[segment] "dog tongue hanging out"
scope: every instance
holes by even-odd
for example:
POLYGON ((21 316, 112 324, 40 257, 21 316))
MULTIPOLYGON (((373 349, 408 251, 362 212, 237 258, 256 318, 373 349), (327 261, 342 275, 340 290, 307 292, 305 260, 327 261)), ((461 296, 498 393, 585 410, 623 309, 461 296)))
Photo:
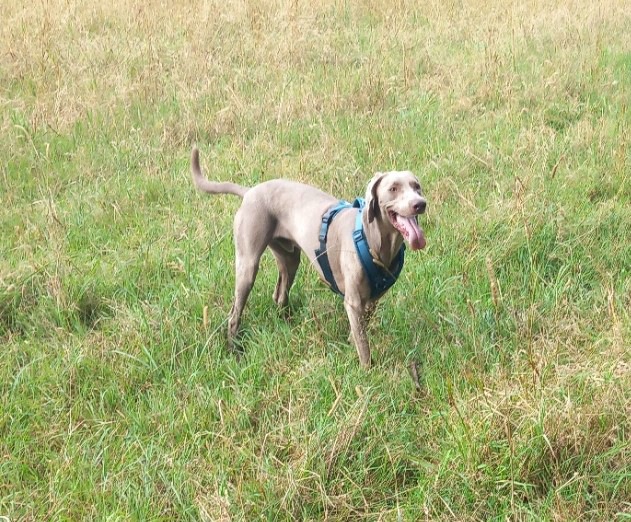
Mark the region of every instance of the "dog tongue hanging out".
POLYGON ((405 217, 393 212, 388 214, 393 225, 407 241, 412 250, 424 249, 426 242, 423 230, 418 225, 417 216, 405 217))

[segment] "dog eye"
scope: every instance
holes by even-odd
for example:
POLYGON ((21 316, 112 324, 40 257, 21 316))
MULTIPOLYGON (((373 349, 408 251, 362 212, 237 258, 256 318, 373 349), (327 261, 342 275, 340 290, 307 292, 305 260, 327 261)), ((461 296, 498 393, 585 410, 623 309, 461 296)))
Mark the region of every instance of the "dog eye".
POLYGON ((390 193, 391 192, 395 192, 397 191, 397 187, 395 186, 393 186, 389 188, 390 193))

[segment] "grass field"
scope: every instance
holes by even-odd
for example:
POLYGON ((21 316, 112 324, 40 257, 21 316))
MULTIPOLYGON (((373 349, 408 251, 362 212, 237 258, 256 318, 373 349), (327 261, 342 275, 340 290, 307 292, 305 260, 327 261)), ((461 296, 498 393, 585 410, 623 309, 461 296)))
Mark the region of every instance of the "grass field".
POLYGON ((462 520, 631 521, 631 6, 624 0, 437 1, 373 0, 160 2, 43 0, 2 3, 0 13, 0 521, 97 520, 462 520), (232 217, 239 203, 233 196, 205 197, 194 192, 188 172, 190 148, 198 143, 208 177, 250 185, 279 176, 311 183, 348 200, 360 194, 375 170, 411 169, 421 177, 430 206, 423 223, 429 244, 423 252, 409 252, 402 278, 382 301, 370 330, 375 365, 368 373, 360 369, 341 301, 322 285, 304 262, 291 295, 292 316, 287 322, 271 303, 276 274, 274 259, 266 254, 244 317, 243 342, 247 355, 240 362, 225 351, 225 328, 233 290, 232 217), (417 360, 422 390, 416 391, 406 366, 417 360))

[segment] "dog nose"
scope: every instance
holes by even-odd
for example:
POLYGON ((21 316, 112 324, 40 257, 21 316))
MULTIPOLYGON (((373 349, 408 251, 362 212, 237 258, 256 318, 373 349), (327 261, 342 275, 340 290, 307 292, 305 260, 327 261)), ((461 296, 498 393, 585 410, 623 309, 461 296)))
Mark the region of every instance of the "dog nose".
POLYGON ((426 200, 420 200, 413 205, 414 210, 417 214, 421 214, 425 212, 427 204, 426 200))

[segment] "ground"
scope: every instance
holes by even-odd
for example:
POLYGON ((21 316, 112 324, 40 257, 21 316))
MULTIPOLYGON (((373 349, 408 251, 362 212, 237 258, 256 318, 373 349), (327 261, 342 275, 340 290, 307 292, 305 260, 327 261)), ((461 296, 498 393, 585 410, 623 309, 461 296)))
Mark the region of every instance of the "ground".
POLYGON ((631 238, 631 8, 624 1, 315 1, 104 2, 48 0, 0 3, 0 430, 0 519, 17 520, 631 520, 631 238), (196 194, 188 174, 190 149, 197 143, 208 177, 250 185, 278 176, 310 183, 347 200, 361 194, 374 171, 411 169, 420 177, 430 206, 422 221, 429 245, 423 252, 408 253, 402 277, 380 304, 370 329, 375 367, 364 372, 347 340, 348 326, 342 304, 304 262, 292 293, 289 320, 274 308, 275 261, 267 254, 243 320, 244 357, 239 360, 225 351, 225 328, 233 291, 232 221, 238 198, 196 194), (420 391, 407 373, 411 362, 418 364, 420 391))

